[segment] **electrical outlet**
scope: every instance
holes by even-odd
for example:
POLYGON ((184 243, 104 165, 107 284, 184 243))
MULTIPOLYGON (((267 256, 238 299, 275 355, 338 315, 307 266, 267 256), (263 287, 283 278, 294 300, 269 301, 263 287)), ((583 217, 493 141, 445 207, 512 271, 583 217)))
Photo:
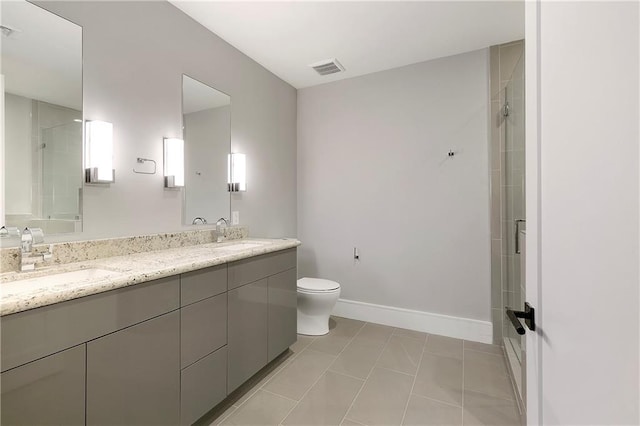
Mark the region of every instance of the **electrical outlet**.
POLYGON ((231 219, 232 225, 239 225, 240 220, 239 219, 239 211, 233 211, 232 214, 232 221, 231 219))

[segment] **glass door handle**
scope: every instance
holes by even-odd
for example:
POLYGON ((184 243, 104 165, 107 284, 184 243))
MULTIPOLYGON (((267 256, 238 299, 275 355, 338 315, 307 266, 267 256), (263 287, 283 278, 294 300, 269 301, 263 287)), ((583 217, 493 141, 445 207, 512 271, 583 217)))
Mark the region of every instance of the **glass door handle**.
POLYGON ((515 224, 515 254, 519 254, 521 253, 520 246, 520 235, 519 237, 520 229, 520 224, 522 223, 526 223, 526 220, 522 219, 516 219, 514 220, 515 224))
POLYGON ((535 331, 536 328, 535 323, 535 311, 533 307, 526 301, 524 311, 515 311, 507 307, 506 312, 507 316, 516 330, 519 335, 525 335, 525 330, 518 318, 522 318, 525 319, 525 323, 531 331, 535 331))

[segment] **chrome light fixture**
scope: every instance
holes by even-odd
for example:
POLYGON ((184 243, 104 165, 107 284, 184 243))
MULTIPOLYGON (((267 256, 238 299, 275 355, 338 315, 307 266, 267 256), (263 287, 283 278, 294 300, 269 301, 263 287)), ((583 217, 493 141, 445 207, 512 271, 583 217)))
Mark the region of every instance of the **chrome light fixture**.
POLYGON ((94 120, 92 121, 86 121, 85 162, 85 182, 92 184, 106 184, 115 182, 115 171, 113 168, 113 127, 112 123, 94 120))
POLYGON ((231 192, 246 191, 246 154, 232 153, 228 155, 228 191, 231 192))
POLYGON ((164 184, 165 188, 175 188, 184 186, 184 142, 182 139, 172 138, 164 138, 164 184))

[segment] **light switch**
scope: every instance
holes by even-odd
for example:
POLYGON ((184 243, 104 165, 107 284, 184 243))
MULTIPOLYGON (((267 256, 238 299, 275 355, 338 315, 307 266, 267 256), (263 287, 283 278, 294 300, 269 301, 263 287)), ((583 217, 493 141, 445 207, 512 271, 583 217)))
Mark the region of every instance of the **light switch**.
POLYGON ((239 211, 233 211, 232 214, 232 221, 231 219, 232 225, 239 225, 239 211))

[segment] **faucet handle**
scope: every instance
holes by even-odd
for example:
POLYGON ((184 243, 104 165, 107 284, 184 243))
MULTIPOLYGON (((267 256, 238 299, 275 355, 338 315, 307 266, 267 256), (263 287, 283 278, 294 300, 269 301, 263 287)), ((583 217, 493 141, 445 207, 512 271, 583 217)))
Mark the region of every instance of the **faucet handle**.
POLYGON ((31 228, 31 234, 33 238, 32 244, 40 244, 44 243, 44 233, 42 229, 40 228, 31 228))

